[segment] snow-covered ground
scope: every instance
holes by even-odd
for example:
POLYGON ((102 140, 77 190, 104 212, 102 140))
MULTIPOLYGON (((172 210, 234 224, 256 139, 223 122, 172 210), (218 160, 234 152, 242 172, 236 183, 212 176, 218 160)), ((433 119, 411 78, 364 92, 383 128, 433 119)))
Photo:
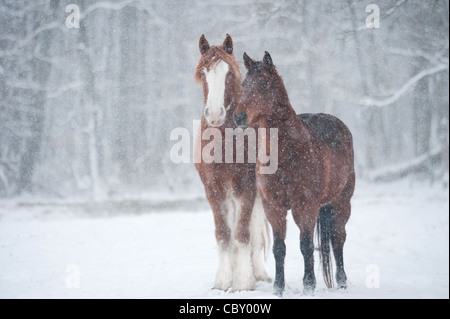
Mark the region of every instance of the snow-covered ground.
MULTIPOLYGON (((179 207, 165 212, 150 205, 147 211, 142 204, 137 211, 133 205, 123 205, 113 214, 107 214, 108 206, 100 213, 101 205, 74 206, 61 204, 22 205, 17 203, 0 202, 0 298, 239 298, 274 298, 271 283, 258 283, 255 291, 234 293, 211 290, 218 260, 211 212, 203 205, 184 203, 179 207)), ((387 185, 359 185, 353 200, 353 213, 347 228, 348 234, 345 250, 346 271, 349 279, 348 291, 326 290, 317 262, 316 267, 318 286, 314 296, 302 296, 303 261, 298 244, 298 230, 290 217, 288 227, 286 267, 286 290, 284 298, 449 298, 449 190, 428 186, 411 186, 406 182, 387 185)), ((274 275, 274 260, 270 252, 267 262, 268 273, 274 275)))

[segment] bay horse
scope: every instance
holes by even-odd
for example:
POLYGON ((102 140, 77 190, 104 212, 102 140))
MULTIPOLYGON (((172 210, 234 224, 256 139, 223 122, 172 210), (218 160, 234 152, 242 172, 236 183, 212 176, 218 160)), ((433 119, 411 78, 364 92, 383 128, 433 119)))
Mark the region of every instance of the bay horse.
MULTIPOLYGON (((269 226, 263 211, 261 200, 257 198, 255 179, 255 163, 239 163, 235 160, 231 163, 225 160, 225 129, 237 129, 232 117, 241 94, 242 84, 239 66, 233 54, 233 42, 231 36, 227 35, 221 46, 210 46, 204 35, 200 36, 199 45, 201 57, 196 70, 195 79, 203 85, 204 103, 199 131, 195 143, 194 158, 202 158, 195 166, 204 185, 206 196, 214 215, 215 229, 215 235, 219 252, 219 263, 213 288, 227 291, 230 287, 233 291, 248 290, 253 290, 257 281, 270 281, 264 266, 263 254, 270 242, 269 226), (205 152, 209 154, 212 150, 217 151, 215 147, 219 148, 219 161, 206 161, 203 157, 205 152), (210 132, 218 133, 218 137, 210 132)), ((233 158, 236 159, 237 150, 233 146, 233 158)), ((245 149, 240 151, 248 152, 248 144, 245 149)))
POLYGON ((314 271, 314 231, 316 223, 319 242, 319 248, 325 283, 329 289, 333 284, 333 276, 331 268, 330 247, 332 247, 337 266, 336 279, 339 288, 346 288, 347 279, 344 268, 343 248, 346 237, 345 225, 349 219, 351 211, 351 198, 354 192, 355 180, 353 142, 351 133, 344 123, 332 115, 322 114, 305 114, 297 116, 291 105, 282 79, 279 75, 269 53, 266 51, 262 61, 254 61, 244 52, 244 63, 248 72, 243 84, 243 92, 234 116, 236 122, 240 127, 265 128, 278 128, 278 170, 273 174, 258 174, 260 162, 256 163, 256 180, 258 192, 262 198, 263 206, 273 232, 273 251, 276 263, 276 271, 274 289, 276 295, 282 296, 285 287, 284 270, 286 227, 287 211, 291 210, 295 222, 300 229, 300 249, 304 259, 305 272, 303 278, 304 294, 312 294, 317 286, 314 271))

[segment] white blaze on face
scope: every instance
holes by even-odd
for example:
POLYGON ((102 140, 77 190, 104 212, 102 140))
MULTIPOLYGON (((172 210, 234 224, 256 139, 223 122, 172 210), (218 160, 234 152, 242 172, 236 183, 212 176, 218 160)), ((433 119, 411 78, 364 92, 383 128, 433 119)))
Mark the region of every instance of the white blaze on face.
POLYGON ((204 109, 204 113, 205 117, 209 124, 209 125, 217 127, 223 125, 226 117, 226 110, 224 104, 225 84, 227 75, 229 71, 229 65, 225 62, 221 60, 212 68, 208 71, 205 70, 205 76, 208 88, 208 93, 207 98, 206 105, 204 109))

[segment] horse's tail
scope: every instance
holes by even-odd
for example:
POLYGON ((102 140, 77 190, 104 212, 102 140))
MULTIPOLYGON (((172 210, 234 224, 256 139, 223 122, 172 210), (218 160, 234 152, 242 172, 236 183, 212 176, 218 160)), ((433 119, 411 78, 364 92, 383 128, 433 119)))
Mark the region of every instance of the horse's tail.
POLYGON ((333 209, 331 204, 328 204, 320 208, 319 215, 317 223, 317 236, 319 247, 319 254, 322 265, 324 280, 328 288, 333 287, 333 274, 331 254, 330 251, 332 236, 334 225, 333 209))

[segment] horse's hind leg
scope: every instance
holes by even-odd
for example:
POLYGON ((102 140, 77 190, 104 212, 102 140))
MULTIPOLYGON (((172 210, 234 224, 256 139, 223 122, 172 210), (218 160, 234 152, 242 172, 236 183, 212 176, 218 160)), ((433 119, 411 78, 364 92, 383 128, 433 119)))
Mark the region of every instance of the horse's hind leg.
POLYGON ((350 200, 353 193, 352 189, 346 188, 339 198, 332 203, 333 209, 334 223, 332 233, 331 241, 336 263, 337 268, 336 273, 336 279, 338 286, 338 288, 345 289, 347 285, 347 277, 344 268, 344 264, 343 249, 346 238, 346 231, 345 227, 350 217, 351 211, 351 205, 350 200))
POLYGON ((304 263, 305 271, 303 280, 304 294, 311 294, 314 292, 316 285, 316 279, 314 271, 314 245, 313 241, 314 231, 319 211, 318 207, 313 209, 310 207, 293 207, 292 212, 294 220, 300 229, 300 249, 304 259, 304 263))

